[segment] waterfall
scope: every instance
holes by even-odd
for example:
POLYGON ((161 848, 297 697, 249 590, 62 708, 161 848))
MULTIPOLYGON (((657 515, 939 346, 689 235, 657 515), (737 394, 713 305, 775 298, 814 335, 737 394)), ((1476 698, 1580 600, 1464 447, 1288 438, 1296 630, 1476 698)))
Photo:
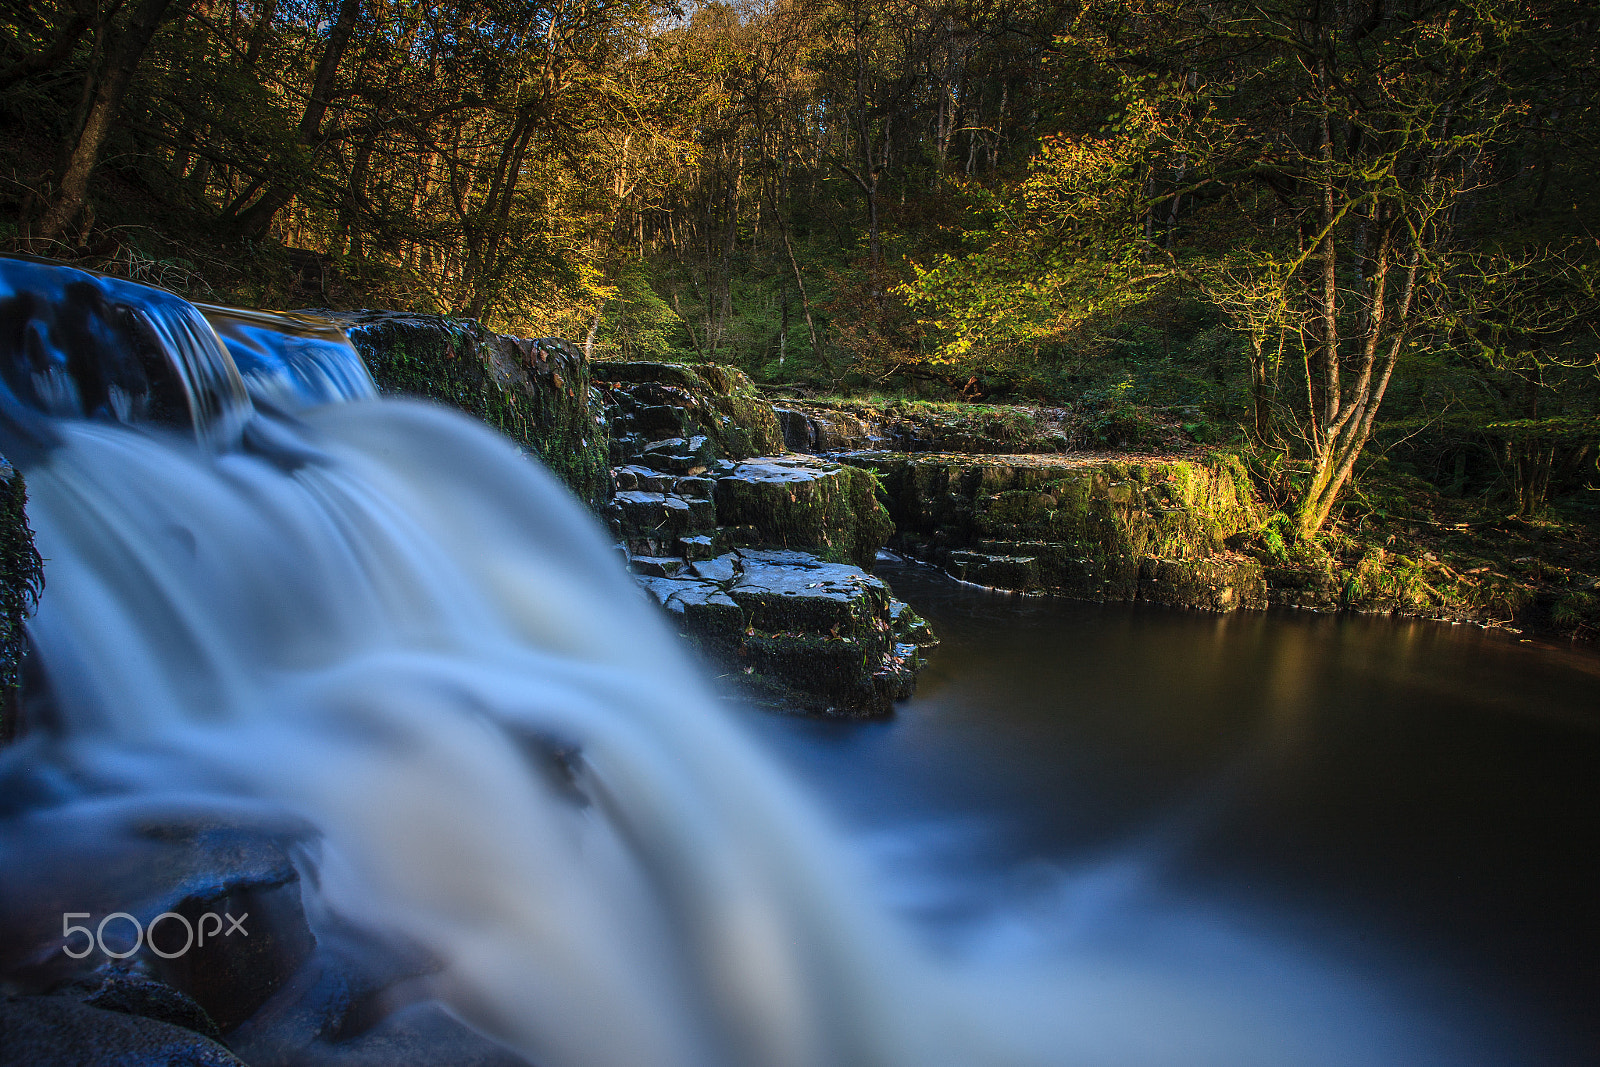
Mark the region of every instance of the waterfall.
MULTIPOLYGON (((871 904, 872 894, 813 807, 716 700, 612 553, 602 529, 554 478, 481 424, 432 405, 368 398, 273 416, 270 450, 252 446, 264 417, 233 384, 253 379, 278 396, 299 372, 239 374, 213 335, 182 368, 209 383, 188 390, 195 434, 46 384, 74 352, 52 341, 68 311, 26 327, 27 373, 8 375, 10 440, 39 440, 37 413, 50 433, 26 467, 30 516, 46 566, 46 592, 28 629, 55 702, 54 724, 0 756, 0 782, 29 760, 73 784, 57 803, 110 795, 185 804, 197 797, 263 806, 309 822, 322 836, 316 889, 328 908, 367 924, 402 929, 446 963, 437 990, 462 1017, 546 1067, 911 1067, 1028 1064, 1264 1064, 1336 1062, 1288 1040, 1265 1012, 1138 975, 1052 965, 1004 970, 934 958, 871 904)), ((161 377, 146 363, 117 380, 128 397, 155 396, 161 377)), ((93 342, 115 350, 118 336, 149 336, 112 309, 122 332, 93 342)), ((322 334, 311 367, 338 339, 322 334)), ((105 310, 80 289, 76 306, 105 310)))

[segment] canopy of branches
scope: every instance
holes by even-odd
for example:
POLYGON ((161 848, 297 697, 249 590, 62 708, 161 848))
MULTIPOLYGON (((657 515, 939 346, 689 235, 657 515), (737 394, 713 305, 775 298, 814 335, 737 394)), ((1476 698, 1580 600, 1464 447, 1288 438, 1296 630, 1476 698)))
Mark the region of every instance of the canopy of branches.
POLYGON ((689 4, 634 0, 0 0, 0 111, 11 164, 0 178, 0 238, 15 248, 98 260, 168 284, 219 288, 232 299, 392 305, 477 315, 504 329, 569 335, 605 355, 733 361, 764 380, 1022 393, 1064 402, 1120 382, 1153 403, 1200 404, 1239 424, 1255 449, 1296 463, 1295 512, 1302 532, 1320 527, 1368 441, 1389 423, 1522 427, 1493 439, 1513 463, 1595 412, 1597 15, 1579 0, 740 0, 689 4))

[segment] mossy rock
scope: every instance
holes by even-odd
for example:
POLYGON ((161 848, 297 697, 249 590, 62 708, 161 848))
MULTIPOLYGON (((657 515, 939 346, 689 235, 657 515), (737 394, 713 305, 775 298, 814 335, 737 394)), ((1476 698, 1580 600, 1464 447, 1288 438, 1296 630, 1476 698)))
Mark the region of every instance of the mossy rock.
POLYGON ((1064 409, 1026 406, 896 400, 879 402, 855 399, 785 401, 778 410, 788 446, 798 451, 821 453, 885 448, 911 452, 954 452, 976 454, 1047 454, 1067 451, 1072 445, 1071 429, 1064 421, 1068 414, 1064 409))
POLYGON ((35 606, 43 583, 42 562, 35 548, 26 513, 26 489, 21 475, 0 457, 0 743, 10 740, 18 728, 14 713, 14 699, 26 646, 24 620, 35 606))
MULTIPOLYGON (((883 482, 899 548, 977 584, 1029 592, 1049 592, 1095 599, 1136 599, 1144 595, 1139 569, 1143 560, 1208 560, 1226 553, 1228 538, 1260 526, 1259 508, 1242 465, 1232 457, 1201 459, 1115 459, 1027 456, 915 455, 880 453, 841 457, 841 461, 875 470, 883 482)), ((1196 592, 1192 605, 1223 609, 1257 601, 1256 579, 1243 579, 1231 597, 1211 591, 1206 581, 1179 584, 1196 592)))
POLYGON ((705 435, 712 440, 725 458, 740 459, 783 451, 785 438, 776 413, 742 371, 717 364, 690 364, 637 361, 596 361, 591 368, 595 379, 607 386, 613 403, 623 409, 622 415, 642 420, 639 429, 646 434, 666 416, 660 408, 675 408, 683 413, 683 420, 671 436, 705 435))
POLYGON ((889 514, 877 498, 877 480, 870 471, 796 455, 747 460, 717 480, 715 494, 718 523, 726 527, 754 527, 761 544, 815 551, 828 561, 851 563, 867 569, 893 530, 889 514))
POLYGON ((510 338, 495 334, 474 320, 380 312, 354 312, 338 316, 383 393, 429 397, 485 420, 540 459, 592 508, 598 510, 611 493, 607 436, 597 401, 591 390, 589 365, 579 350, 563 340, 510 338))
POLYGON ((1226 612, 1240 607, 1259 608, 1267 606, 1267 589, 1260 561, 1241 555, 1225 554, 1201 559, 1165 559, 1153 556, 1147 558, 1141 563, 1139 599, 1170 605, 1226 612))
POLYGON ((777 549, 742 550, 694 563, 674 576, 640 575, 639 582, 709 657, 731 669, 728 676, 762 700, 771 699, 784 708, 832 715, 865 716, 888 714, 894 701, 910 695, 926 649, 938 644, 926 622, 904 603, 894 600, 886 584, 855 566, 826 562, 811 553, 777 549))

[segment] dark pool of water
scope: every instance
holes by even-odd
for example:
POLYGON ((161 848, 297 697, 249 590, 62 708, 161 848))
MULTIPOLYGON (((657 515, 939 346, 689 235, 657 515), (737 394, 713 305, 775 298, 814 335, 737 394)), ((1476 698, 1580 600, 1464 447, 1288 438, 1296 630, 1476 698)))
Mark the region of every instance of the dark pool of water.
POLYGON ((1395 1027, 1397 1047, 1434 1050, 1440 1063, 1600 1064, 1600 657, 1470 628, 1376 618, 1254 611, 1222 616, 1137 606, 1012 597, 960 585, 924 568, 888 563, 878 572, 932 623, 943 640, 911 701, 890 721, 869 724, 768 718, 758 727, 865 847, 890 899, 936 947, 958 952, 1074 952, 1162 960, 1204 979, 1299 987, 1306 999, 1349 1000, 1351 1025, 1395 1027))

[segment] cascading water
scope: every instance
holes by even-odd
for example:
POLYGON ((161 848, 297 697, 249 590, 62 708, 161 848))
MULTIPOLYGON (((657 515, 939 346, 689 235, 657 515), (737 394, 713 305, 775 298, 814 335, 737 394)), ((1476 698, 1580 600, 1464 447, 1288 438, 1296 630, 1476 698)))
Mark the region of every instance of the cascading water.
MULTIPOLYGON (((32 361, 8 378, 5 446, 28 453, 29 513, 46 566, 47 590, 28 628, 53 698, 52 720, 0 756, 0 783, 34 782, 0 807, 23 826, 33 807, 71 808, 114 795, 147 806, 247 802, 308 821, 322 837, 317 891, 325 907, 368 924, 402 929, 446 963, 434 990, 467 1020, 548 1067, 839 1067, 1034 1064, 1292 1064, 1373 1062, 1369 1054, 1307 1046, 1262 1011, 1141 975, 1055 965, 1001 970, 928 957, 872 908, 851 863, 808 806, 708 692, 613 556, 600 529, 553 478, 478 423, 434 407, 378 399, 310 407, 263 432, 225 352, 176 298, 70 273, 39 284, 34 267, 7 260, 11 324, 24 297, 31 317, 6 343, 32 361), (121 323, 93 343, 121 352, 128 336, 171 338, 179 321, 199 355, 179 360, 198 435, 136 420, 128 403, 72 395, 55 370, 81 353, 63 340, 78 314, 121 323)), ((158 397, 162 377, 145 362, 101 392, 158 397)), ((327 372, 325 333, 307 381, 361 381, 353 370, 327 372)), ((295 373, 245 373, 280 397, 295 373)), ((12 835, 9 863, 26 862, 27 834, 12 835)), ((257 343, 269 321, 244 320, 257 343)))

